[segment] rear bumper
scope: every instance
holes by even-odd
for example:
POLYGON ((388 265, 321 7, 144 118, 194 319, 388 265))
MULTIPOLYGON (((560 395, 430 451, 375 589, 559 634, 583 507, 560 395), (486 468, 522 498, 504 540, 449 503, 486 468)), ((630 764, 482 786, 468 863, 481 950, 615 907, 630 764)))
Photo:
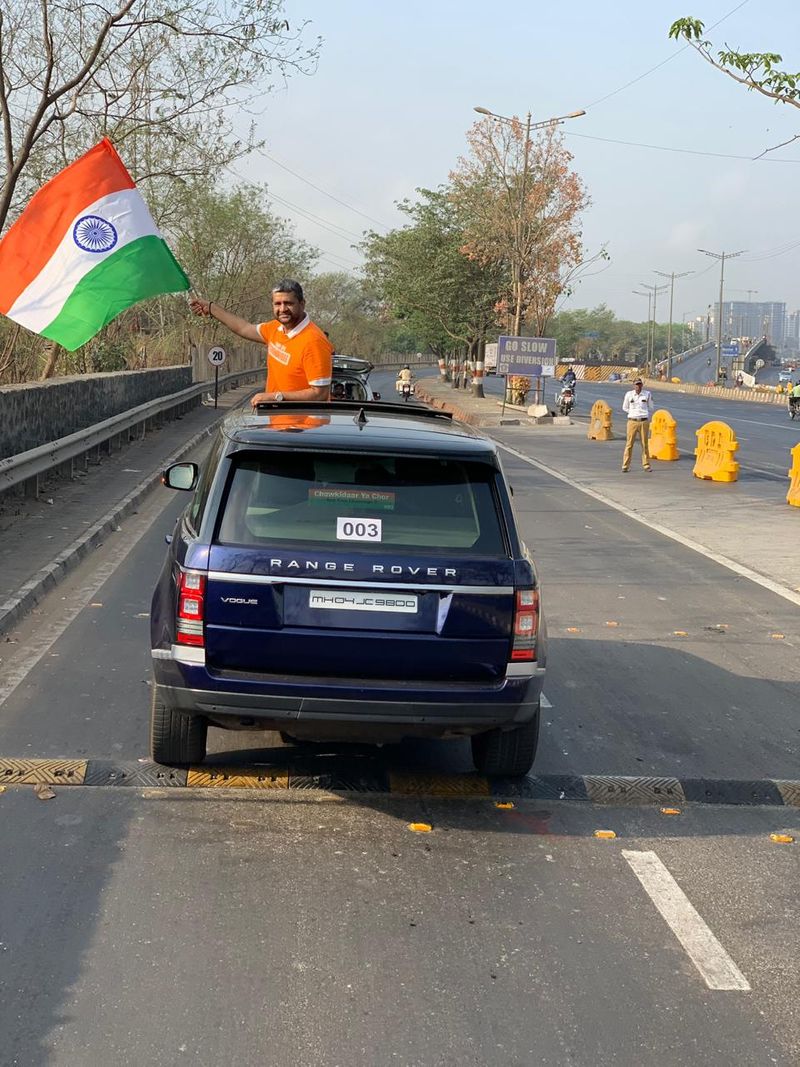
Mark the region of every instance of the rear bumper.
POLYGON ((495 727, 512 726, 529 722, 537 712, 544 682, 545 668, 526 664, 526 670, 490 686, 405 684, 371 680, 347 681, 317 679, 232 680, 211 675, 204 666, 182 663, 163 655, 154 657, 155 680, 161 697, 167 705, 185 713, 202 715, 221 726, 291 730, 291 724, 318 725, 322 731, 334 724, 349 724, 398 730, 407 735, 468 734, 495 727))

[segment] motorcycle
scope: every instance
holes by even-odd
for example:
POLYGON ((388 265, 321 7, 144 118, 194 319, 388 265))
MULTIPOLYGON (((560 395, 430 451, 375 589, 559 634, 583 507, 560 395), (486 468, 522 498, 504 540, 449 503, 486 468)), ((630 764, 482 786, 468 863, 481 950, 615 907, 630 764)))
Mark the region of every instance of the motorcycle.
POLYGON ((788 412, 791 419, 793 420, 800 415, 800 398, 791 397, 788 402, 788 412))
POLYGON ((403 400, 407 402, 409 398, 414 396, 415 392, 415 385, 411 382, 401 380, 403 379, 398 379, 396 383, 396 390, 402 396, 403 400))
POLYGON ((570 384, 564 384, 561 391, 557 397, 557 401, 559 409, 559 414, 563 416, 568 416, 571 412, 574 406, 575 398, 575 392, 574 387, 570 384))

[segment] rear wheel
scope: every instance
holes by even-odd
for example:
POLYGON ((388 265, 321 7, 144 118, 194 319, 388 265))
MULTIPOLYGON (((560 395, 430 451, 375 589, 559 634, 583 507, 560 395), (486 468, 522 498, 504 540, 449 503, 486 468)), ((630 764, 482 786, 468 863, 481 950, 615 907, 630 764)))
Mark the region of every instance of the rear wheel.
POLYGON ((495 729, 482 734, 475 735, 471 738, 473 761, 477 770, 483 774, 491 776, 523 776, 531 769, 537 749, 539 732, 540 712, 538 706, 534 718, 528 723, 506 731, 495 729))
POLYGON ((200 762, 205 758, 208 725, 206 719, 201 716, 180 713, 163 702, 159 696, 156 684, 152 683, 151 728, 151 755, 155 762, 168 765, 186 765, 200 762))

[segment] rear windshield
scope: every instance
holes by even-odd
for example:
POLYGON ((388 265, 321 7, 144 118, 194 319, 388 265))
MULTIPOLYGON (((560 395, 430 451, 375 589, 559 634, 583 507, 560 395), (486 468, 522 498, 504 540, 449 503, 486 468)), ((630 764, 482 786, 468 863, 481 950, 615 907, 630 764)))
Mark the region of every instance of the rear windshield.
POLYGON ((330 454, 326 455, 261 453, 240 456, 231 474, 216 540, 222 543, 263 547, 274 543, 341 545, 356 542, 362 548, 389 546, 433 551, 507 555, 492 484, 496 473, 490 465, 435 458, 330 454))

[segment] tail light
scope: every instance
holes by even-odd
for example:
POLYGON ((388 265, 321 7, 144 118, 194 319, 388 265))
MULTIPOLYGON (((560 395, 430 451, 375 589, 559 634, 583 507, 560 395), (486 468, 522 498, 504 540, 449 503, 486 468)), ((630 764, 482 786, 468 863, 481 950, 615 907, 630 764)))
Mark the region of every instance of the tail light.
POLYGON ((516 595, 514 616, 513 637, 511 656, 511 661, 531 661, 536 659, 536 653, 535 649, 538 626, 538 617, 539 599, 538 592, 534 589, 518 589, 516 595))
POLYGON ((178 597, 176 639, 178 644, 204 647, 204 602, 206 579, 204 574, 194 571, 187 571, 180 574, 178 585, 178 597))

